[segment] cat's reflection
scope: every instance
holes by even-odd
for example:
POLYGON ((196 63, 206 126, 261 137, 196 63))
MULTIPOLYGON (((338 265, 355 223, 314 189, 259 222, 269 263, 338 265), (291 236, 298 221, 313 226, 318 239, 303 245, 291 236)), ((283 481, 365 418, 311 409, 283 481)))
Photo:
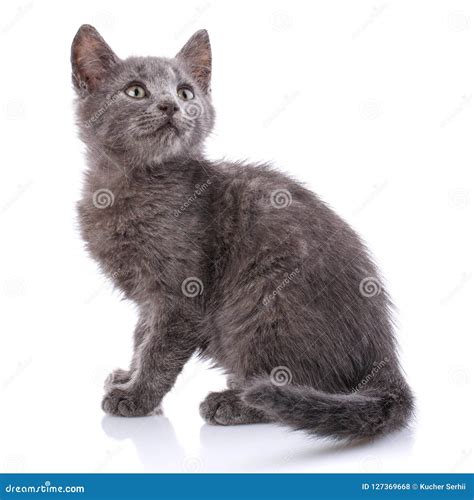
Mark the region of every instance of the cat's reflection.
POLYGON ((352 444, 345 444, 327 440, 313 439, 302 433, 292 431, 274 424, 261 424, 227 427, 207 425, 201 427, 201 449, 205 467, 209 472, 316 472, 327 471, 327 467, 330 462, 346 462, 353 472, 384 472, 386 464, 384 458, 388 451, 393 460, 394 456, 405 457, 410 454, 414 441, 414 432, 408 428, 371 442, 352 444))
POLYGON ((194 457, 193 462, 188 464, 189 460, 178 441, 172 424, 165 416, 159 416, 136 418, 125 418, 105 416, 102 421, 102 427, 108 436, 117 440, 131 439, 135 446, 144 472, 316 472, 327 471, 331 461, 337 462, 344 461, 352 472, 386 472, 385 457, 388 451, 392 460, 396 457, 403 459, 409 455, 414 442, 414 432, 409 428, 371 442, 355 444, 340 444, 329 441, 313 439, 302 433, 292 431, 274 424, 266 424, 223 426, 203 424, 200 433, 201 450, 198 457, 194 457))
POLYGON ((184 452, 182 448, 179 444, 173 427, 170 421, 164 416, 157 416, 137 418, 125 418, 110 416, 106 415, 102 421, 102 428, 109 437, 119 440, 131 439, 135 446, 140 460, 143 463, 143 472, 174 472, 183 470, 184 452))

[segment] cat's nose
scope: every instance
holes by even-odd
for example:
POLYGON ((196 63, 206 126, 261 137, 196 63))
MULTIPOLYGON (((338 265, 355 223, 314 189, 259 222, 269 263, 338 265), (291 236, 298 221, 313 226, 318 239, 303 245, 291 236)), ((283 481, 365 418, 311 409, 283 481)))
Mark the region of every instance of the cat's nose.
POLYGON ((159 103, 158 108, 160 111, 164 112, 167 116, 171 117, 174 113, 178 111, 179 107, 178 106, 175 102, 169 101, 163 101, 159 103))

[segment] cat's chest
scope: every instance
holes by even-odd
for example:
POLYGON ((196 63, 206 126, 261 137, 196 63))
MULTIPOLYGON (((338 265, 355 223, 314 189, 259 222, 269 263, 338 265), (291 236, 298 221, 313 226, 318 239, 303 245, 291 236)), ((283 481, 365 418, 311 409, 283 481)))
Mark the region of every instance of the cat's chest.
POLYGON ((79 210, 82 233, 91 254, 100 264, 103 269, 129 297, 162 289, 173 289, 177 287, 181 274, 191 275, 199 265, 200 256, 189 248, 199 240, 199 217, 191 211, 184 213, 180 211, 183 196, 171 192, 166 193, 151 189, 142 189, 137 193, 130 192, 124 193, 117 192, 110 206, 99 207, 85 199, 79 204, 79 210))

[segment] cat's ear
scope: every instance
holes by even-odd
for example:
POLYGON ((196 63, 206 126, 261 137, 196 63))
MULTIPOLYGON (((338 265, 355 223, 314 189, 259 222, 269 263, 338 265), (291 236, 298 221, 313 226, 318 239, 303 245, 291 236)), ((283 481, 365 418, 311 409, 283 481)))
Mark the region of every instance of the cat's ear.
POLYGON ((95 28, 89 25, 82 25, 79 29, 72 43, 71 52, 72 76, 73 83, 76 89, 79 93, 90 92, 94 91, 102 78, 105 76, 112 66, 119 62, 119 59, 103 39, 95 28))
POLYGON ((212 61, 211 47, 209 37, 206 30, 199 30, 192 36, 176 56, 176 58, 184 62, 187 66, 192 75, 204 92, 208 93, 210 90, 210 85, 212 61))

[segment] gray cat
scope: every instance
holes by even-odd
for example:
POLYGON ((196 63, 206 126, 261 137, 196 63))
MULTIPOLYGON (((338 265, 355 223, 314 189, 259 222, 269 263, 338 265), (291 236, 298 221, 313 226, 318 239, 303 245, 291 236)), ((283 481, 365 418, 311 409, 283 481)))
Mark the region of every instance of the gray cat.
POLYGON ((77 115, 81 138, 87 147, 88 164, 82 198, 78 206, 82 235, 89 251, 102 270, 140 311, 134 337, 134 354, 129 370, 117 370, 108 377, 102 407, 106 413, 129 417, 153 414, 194 352, 212 361, 228 373, 228 390, 210 394, 200 406, 201 416, 209 423, 226 425, 276 421, 317 435, 345 439, 367 439, 405 426, 413 411, 413 397, 399 367, 391 317, 391 303, 366 248, 354 231, 311 191, 266 165, 209 161, 203 154, 203 143, 213 128, 214 116, 210 90, 211 50, 207 31, 197 31, 174 58, 136 57, 120 60, 92 26, 82 25, 72 43, 72 77, 77 96, 77 115))

